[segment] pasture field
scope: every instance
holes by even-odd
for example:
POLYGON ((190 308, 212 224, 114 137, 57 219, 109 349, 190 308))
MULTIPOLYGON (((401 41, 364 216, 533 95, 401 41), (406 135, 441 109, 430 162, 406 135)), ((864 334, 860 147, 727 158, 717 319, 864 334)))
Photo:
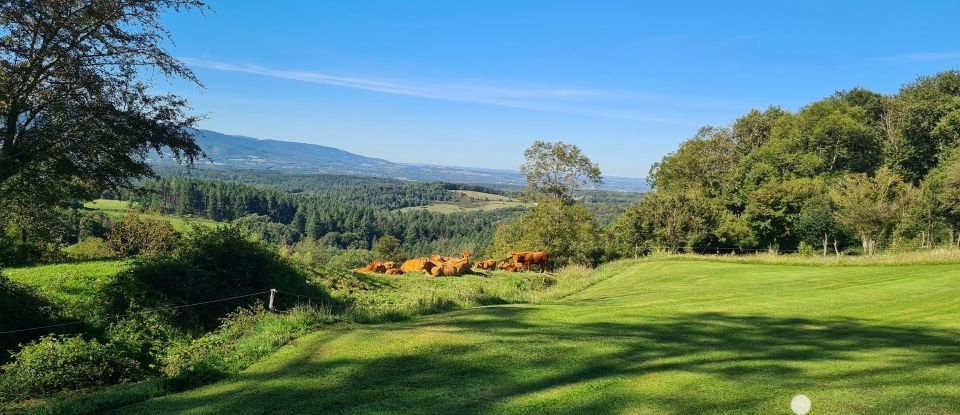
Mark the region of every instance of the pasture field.
POLYGON ((493 194, 473 191, 455 190, 449 191, 458 195, 453 201, 436 201, 426 206, 408 207, 399 210, 402 211, 412 211, 423 210, 435 213, 440 213, 447 214, 452 213, 475 212, 490 211, 507 208, 528 207, 529 205, 509 197, 493 194))
POLYGON ((603 281, 572 295, 538 304, 489 306, 429 316, 400 323, 370 325, 319 332, 301 338, 231 379, 192 391, 166 396, 125 408, 120 412, 144 414, 361 413, 610 414, 790 414, 790 399, 801 393, 812 398, 814 414, 948 414, 960 409, 960 265, 832 266, 722 262, 674 258, 614 263, 600 269, 594 278, 603 281))
MULTIPOLYGON (((145 219, 161 219, 169 221, 177 232, 188 233, 194 225, 213 228, 223 223, 209 219, 190 216, 174 215, 167 215, 163 214, 146 212, 138 214, 145 219)), ((130 202, 117 200, 105 199, 99 199, 85 203, 83 208, 94 210, 101 211, 112 219, 118 219, 127 215, 131 209, 130 202)))
POLYGON ((19 268, 8 268, 3 270, 4 275, 15 281, 34 288, 54 303, 63 308, 63 313, 65 317, 81 319, 88 316, 93 305, 95 297, 105 285, 112 281, 117 274, 127 268, 131 262, 127 260, 101 260, 36 266, 19 268))
POLYGON ((462 190, 452 190, 454 192, 467 197, 479 200, 494 201, 515 201, 512 198, 505 196, 494 194, 474 191, 462 190))

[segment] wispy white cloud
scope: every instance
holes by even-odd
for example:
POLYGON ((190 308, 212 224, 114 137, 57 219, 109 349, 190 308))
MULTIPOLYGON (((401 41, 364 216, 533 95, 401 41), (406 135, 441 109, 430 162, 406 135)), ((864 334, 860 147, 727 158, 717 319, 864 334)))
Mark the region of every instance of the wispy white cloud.
POLYGON ((948 52, 917 52, 888 56, 880 58, 881 60, 892 61, 910 62, 929 61, 960 60, 960 52, 948 52))
POLYGON ((382 93, 431 99, 472 103, 556 113, 602 117, 671 124, 687 124, 688 122, 673 116, 665 115, 663 108, 711 110, 715 109, 732 109, 732 105, 725 103, 717 103, 699 99, 576 88, 518 88, 484 85, 477 83, 427 83, 342 76, 313 71, 283 70, 248 64, 235 64, 202 59, 182 58, 185 62, 194 67, 230 72, 244 73, 268 77, 382 93), (651 106, 657 109, 652 111, 647 108, 651 106))

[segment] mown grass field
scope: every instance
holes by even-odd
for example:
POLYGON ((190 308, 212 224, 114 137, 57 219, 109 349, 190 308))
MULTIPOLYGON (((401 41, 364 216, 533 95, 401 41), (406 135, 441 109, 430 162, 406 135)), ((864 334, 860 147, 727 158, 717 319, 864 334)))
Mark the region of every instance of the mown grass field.
POLYGON ((619 263, 601 270, 609 278, 572 296, 542 304, 491 306, 431 316, 405 322, 319 332, 302 338, 232 379, 189 392, 164 397, 122 409, 123 413, 165 414, 346 413, 638 414, 711 413, 790 414, 789 401, 799 393, 812 398, 814 414, 948 414, 960 407, 960 265, 810 266, 699 261, 682 259, 619 263))
MULTIPOLYGON (((148 212, 138 214, 142 217, 148 219, 159 219, 168 220, 177 232, 187 233, 191 230, 193 226, 214 227, 223 223, 204 218, 175 215, 168 215, 148 212)), ((131 209, 130 202, 117 200, 105 199, 99 199, 83 204, 86 209, 101 211, 112 219, 118 219, 127 215, 131 209)))

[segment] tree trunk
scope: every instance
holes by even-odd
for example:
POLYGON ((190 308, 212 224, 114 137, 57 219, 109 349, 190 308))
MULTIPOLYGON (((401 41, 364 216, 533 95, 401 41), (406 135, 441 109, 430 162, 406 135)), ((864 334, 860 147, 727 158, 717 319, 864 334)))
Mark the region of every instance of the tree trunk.
POLYGON ((824 235, 823 242, 823 257, 826 257, 827 255, 829 239, 828 238, 828 234, 825 233, 824 235))
POLYGON ((833 244, 836 256, 839 257, 840 257, 840 252, 838 246, 838 240, 834 239, 833 244))
POLYGON ((952 225, 951 225, 949 233, 950 239, 949 247, 952 248, 953 248, 955 239, 955 227, 952 225))

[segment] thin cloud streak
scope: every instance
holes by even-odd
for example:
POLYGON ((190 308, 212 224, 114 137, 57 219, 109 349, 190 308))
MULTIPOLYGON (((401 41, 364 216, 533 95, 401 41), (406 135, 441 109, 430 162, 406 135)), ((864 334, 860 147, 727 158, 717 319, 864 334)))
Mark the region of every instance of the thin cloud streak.
MULTIPOLYGON (((691 122, 629 107, 641 103, 656 105, 708 109, 717 107, 699 100, 693 103, 666 96, 630 94, 575 88, 535 89, 493 87, 477 85, 443 84, 425 84, 339 76, 312 71, 300 71, 280 70, 249 64, 241 65, 200 59, 182 58, 185 62, 194 67, 230 72, 243 73, 288 80, 420 98, 481 104, 512 108, 584 116, 590 116, 667 124, 687 125, 691 122)), ((727 109, 737 107, 726 105, 727 109)))

